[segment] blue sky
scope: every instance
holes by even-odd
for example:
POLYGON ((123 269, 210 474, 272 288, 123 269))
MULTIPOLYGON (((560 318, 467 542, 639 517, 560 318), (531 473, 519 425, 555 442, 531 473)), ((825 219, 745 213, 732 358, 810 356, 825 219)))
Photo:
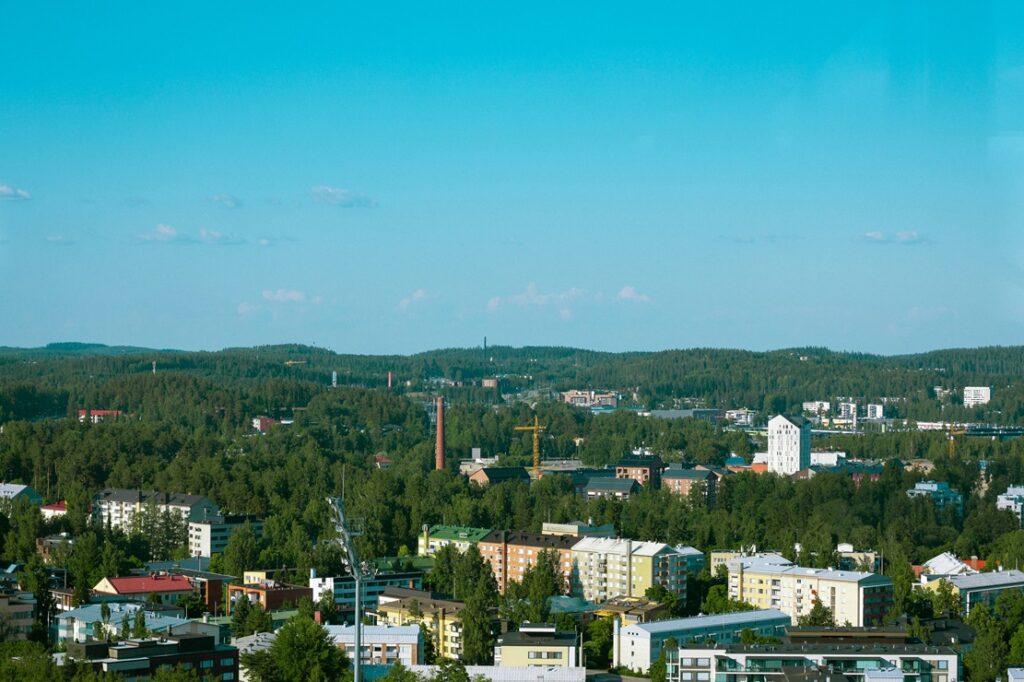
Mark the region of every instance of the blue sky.
POLYGON ((661 4, 521 3, 298 4, 182 3, 155 10, 148 3, 7 7, 0 33, 0 345, 35 345, 64 340, 200 349, 282 342, 312 343, 342 352, 410 352, 450 346, 552 344, 620 351, 712 346, 763 349, 805 345, 898 354, 942 347, 1022 343, 1024 328, 1024 14, 1018 3, 932 3, 903 3, 668 3, 661 4))

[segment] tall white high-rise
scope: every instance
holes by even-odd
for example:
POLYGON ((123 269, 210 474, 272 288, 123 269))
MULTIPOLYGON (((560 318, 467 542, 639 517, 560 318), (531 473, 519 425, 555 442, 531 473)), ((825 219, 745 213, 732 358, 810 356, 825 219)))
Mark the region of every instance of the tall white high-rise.
POLYGON ((782 475, 791 475, 810 466, 810 422, 805 418, 798 416, 777 415, 768 422, 768 471, 782 475))

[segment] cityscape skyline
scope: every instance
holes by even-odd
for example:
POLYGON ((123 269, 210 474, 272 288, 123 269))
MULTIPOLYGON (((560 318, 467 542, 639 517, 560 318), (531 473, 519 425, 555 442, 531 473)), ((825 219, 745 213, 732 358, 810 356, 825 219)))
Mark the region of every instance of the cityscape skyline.
POLYGON ((757 350, 811 346, 886 354, 1021 343, 1024 294, 1024 48, 1016 38, 1024 10, 1012 2, 974 6, 871 3, 845 7, 748 8, 649 6, 626 13, 611 7, 430 8, 413 4, 349 7, 326 3, 301 11, 258 12, 239 2, 157 9, 124 3, 106 9, 11 7, 0 27, 0 56, 6 64, 0 122, 0 345, 28 346, 77 341, 197 350, 297 341, 352 353, 409 353, 442 347, 552 345, 617 351, 716 346, 757 350))

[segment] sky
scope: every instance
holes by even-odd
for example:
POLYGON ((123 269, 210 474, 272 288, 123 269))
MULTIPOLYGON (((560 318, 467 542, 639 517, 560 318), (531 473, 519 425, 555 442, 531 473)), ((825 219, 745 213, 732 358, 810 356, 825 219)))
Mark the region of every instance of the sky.
POLYGON ((199 350, 295 341, 351 353, 410 353, 442 347, 558 345, 614 351, 702 347, 766 349, 806 346, 888 354, 1024 342, 1024 6, 1019 2, 921 2, 749 3, 171 3, 14 3, 4 8, 0 34, 0 345, 35 346, 61 340, 199 350))

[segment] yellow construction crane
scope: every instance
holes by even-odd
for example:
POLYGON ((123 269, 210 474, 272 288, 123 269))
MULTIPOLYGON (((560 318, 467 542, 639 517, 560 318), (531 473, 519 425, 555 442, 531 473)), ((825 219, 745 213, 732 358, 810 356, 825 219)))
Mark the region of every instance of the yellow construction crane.
POLYGON ((533 461, 534 477, 538 479, 540 472, 540 433, 547 428, 539 425, 539 418, 535 416, 533 425, 513 427, 515 431, 531 431, 533 435, 533 461))
POLYGON ((950 459, 954 459, 956 455, 956 437, 966 434, 966 427, 956 425, 954 422, 950 421, 948 428, 948 454, 950 459))

